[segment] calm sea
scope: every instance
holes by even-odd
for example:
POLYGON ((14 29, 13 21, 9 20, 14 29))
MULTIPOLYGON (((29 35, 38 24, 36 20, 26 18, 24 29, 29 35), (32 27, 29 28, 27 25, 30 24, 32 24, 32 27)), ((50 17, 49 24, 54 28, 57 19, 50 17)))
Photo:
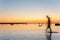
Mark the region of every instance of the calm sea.
POLYGON ((39 27, 38 24, 18 24, 12 25, 6 24, 8 25, 2 24, 4 25, 0 25, 0 40, 60 40, 60 26, 55 26, 53 23, 51 26, 53 31, 57 32, 59 33, 51 33, 53 34, 49 33, 46 33, 46 29, 47 25, 43 24, 43 25, 39 27))

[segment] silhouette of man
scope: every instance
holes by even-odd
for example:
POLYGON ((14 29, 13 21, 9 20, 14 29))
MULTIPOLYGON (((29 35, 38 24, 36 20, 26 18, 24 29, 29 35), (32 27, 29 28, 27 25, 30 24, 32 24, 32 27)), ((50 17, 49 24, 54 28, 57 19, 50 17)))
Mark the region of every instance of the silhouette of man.
POLYGON ((48 20, 48 23, 46 31, 47 31, 49 28, 50 32, 52 32, 50 25, 51 25, 51 21, 49 16, 46 16, 48 20))

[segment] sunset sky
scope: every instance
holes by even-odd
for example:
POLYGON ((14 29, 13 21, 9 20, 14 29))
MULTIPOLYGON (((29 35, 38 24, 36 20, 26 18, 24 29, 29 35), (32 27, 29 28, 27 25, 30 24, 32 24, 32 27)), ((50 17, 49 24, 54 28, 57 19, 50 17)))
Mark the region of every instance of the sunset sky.
POLYGON ((35 22, 39 22, 41 19, 43 23, 43 21, 46 22, 46 15, 49 15, 52 19, 52 21, 57 20, 56 21, 56 22, 60 22, 60 18, 59 20, 60 16, 60 0, 0 0, 0 22, 28 22, 26 21, 30 22, 34 21, 35 22), (53 20, 53 19, 54 19, 55 20, 53 20))

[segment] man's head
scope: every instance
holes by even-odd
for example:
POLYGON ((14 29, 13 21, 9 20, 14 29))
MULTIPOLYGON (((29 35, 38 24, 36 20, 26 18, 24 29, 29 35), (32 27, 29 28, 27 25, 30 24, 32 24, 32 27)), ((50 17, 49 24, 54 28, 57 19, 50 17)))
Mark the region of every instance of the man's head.
POLYGON ((46 17, 48 18, 48 14, 46 17))

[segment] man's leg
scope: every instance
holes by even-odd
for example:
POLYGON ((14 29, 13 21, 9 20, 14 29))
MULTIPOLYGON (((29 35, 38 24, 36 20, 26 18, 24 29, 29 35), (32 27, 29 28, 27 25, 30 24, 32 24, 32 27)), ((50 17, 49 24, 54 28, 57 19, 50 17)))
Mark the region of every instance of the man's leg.
POLYGON ((48 30, 48 26, 46 29, 46 33, 48 30))
POLYGON ((50 27, 50 32, 52 32, 52 29, 50 27))

